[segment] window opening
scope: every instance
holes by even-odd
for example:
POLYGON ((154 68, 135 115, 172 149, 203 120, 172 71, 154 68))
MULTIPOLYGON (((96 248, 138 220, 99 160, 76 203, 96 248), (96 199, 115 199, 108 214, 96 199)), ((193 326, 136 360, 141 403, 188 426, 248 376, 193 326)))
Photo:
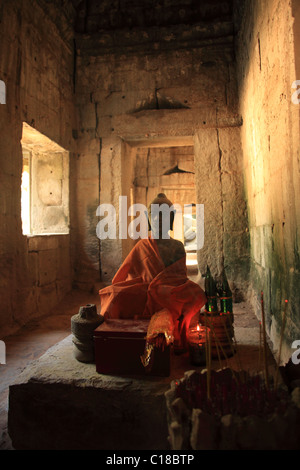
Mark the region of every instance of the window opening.
POLYGON ((69 233, 69 153, 57 144, 27 124, 23 123, 22 149, 23 153, 23 165, 21 187, 21 207, 22 229, 24 235, 38 235, 61 234, 69 233))

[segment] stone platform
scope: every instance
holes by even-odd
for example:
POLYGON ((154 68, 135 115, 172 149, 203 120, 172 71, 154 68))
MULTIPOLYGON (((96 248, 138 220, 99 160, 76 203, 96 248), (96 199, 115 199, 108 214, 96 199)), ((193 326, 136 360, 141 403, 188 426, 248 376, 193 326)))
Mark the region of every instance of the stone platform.
MULTIPOLYGON (((73 355, 72 334, 52 347, 40 358, 30 363, 9 388, 9 402, 8 429, 14 449, 87 449, 120 450, 169 450, 166 400, 164 394, 169 388, 172 380, 181 379, 186 371, 193 369, 199 370, 203 367, 191 366, 187 353, 180 356, 171 355, 171 377, 119 377, 97 374, 95 364, 84 364, 77 361, 73 355)), ((259 368, 259 323, 246 304, 235 304, 235 332, 238 345, 238 353, 220 365, 218 361, 212 361, 212 368, 218 369, 222 366, 227 366, 237 370, 241 368, 256 372, 259 368)), ((274 368, 274 358, 269 351, 268 358, 271 373, 274 368)))
POLYGON ((84 364, 77 361, 73 356, 72 334, 50 349, 39 359, 31 363, 21 374, 15 384, 10 386, 9 397, 8 429, 14 449, 89 449, 122 450, 139 449, 143 450, 156 449, 168 449, 168 435, 166 406, 164 394, 173 379, 182 377, 186 369, 190 368, 187 356, 172 356, 172 375, 168 377, 119 377, 97 374, 95 364, 84 364))

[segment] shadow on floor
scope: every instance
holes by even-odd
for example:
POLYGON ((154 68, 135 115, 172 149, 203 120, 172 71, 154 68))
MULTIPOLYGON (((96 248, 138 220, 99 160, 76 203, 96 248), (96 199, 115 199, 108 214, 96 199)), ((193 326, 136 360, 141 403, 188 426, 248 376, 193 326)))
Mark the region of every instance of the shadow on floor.
POLYGON ((90 303, 96 304, 99 312, 99 295, 82 291, 72 291, 49 315, 31 321, 14 334, 3 339, 6 346, 6 365, 0 365, 0 450, 11 450, 11 445, 7 430, 8 396, 8 388, 16 379, 20 373, 30 362, 39 358, 52 346, 59 342, 67 336, 71 334, 71 317, 78 313, 80 306, 90 303))

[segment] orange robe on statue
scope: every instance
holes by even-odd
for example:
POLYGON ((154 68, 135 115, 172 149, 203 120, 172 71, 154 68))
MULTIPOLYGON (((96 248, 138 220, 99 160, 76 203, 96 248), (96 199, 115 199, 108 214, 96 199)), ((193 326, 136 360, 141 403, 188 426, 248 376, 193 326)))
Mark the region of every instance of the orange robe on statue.
POLYGON ((187 278, 186 255, 169 266, 165 267, 154 239, 148 238, 139 241, 126 258, 114 277, 111 285, 99 291, 101 302, 101 313, 106 319, 113 318, 127 319, 138 317, 150 317, 156 313, 166 309, 171 313, 174 324, 174 332, 175 342, 185 345, 186 341, 186 333, 192 318, 202 307, 207 300, 204 292, 199 285, 187 278))

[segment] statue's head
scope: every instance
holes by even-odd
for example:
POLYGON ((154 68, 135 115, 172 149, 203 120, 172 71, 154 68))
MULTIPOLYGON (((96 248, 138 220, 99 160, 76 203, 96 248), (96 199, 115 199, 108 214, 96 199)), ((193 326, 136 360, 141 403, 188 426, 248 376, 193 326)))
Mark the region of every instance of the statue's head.
POLYGON ((174 218, 175 216, 175 209, 173 208, 173 204, 167 197, 164 193, 159 193, 153 200, 150 204, 148 208, 148 218, 149 228, 155 236, 155 238, 169 238, 168 232, 173 229, 174 218))

